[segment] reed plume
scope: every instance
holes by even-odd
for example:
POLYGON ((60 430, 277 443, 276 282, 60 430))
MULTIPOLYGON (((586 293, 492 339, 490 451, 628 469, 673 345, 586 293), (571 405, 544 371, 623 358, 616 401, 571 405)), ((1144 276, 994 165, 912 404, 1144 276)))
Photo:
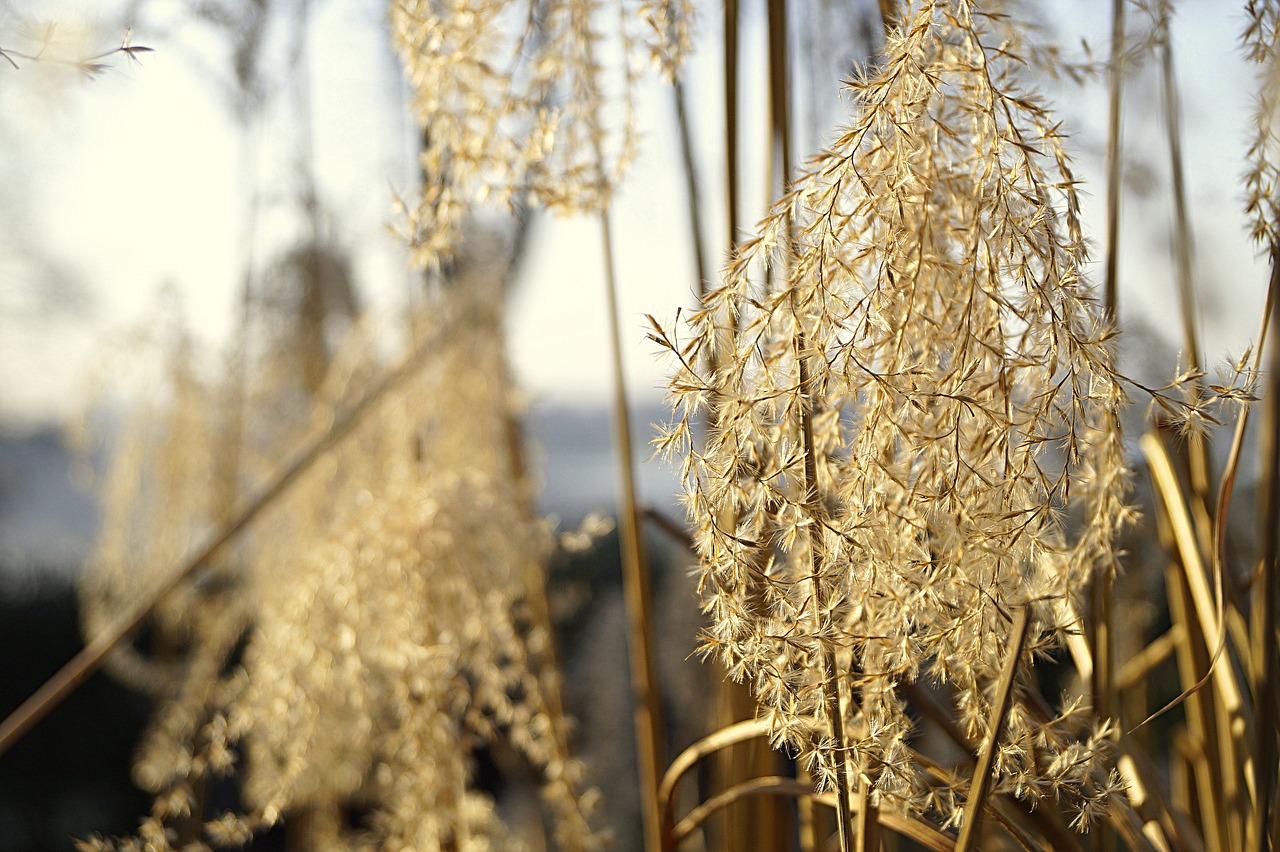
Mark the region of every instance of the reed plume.
POLYGON ((487 202, 501 207, 534 206, 568 213, 601 211, 636 153, 635 93, 644 65, 652 58, 671 74, 689 49, 687 4, 679 2, 642 3, 637 0, 525 0, 515 3, 469 0, 441 4, 410 0, 394 0, 390 6, 393 38, 414 93, 413 110, 423 132, 423 192, 415 204, 403 203, 405 231, 418 266, 434 266, 451 253, 464 215, 473 205, 487 202))
POLYGON ((833 146, 817 156, 726 267, 724 281, 680 329, 653 334, 675 363, 670 384, 675 416, 654 443, 679 461, 702 564, 703 606, 710 620, 703 648, 754 689, 776 744, 799 752, 829 789, 843 776, 899 806, 959 821, 965 791, 927 784, 912 759, 902 686, 920 680, 950 685, 961 725, 971 741, 995 750, 998 790, 1058 795, 1085 820, 1097 814, 1119 783, 1107 765, 1107 720, 1092 730, 1074 699, 1057 715, 1035 705, 1031 663, 1081 629, 1080 595, 1094 580, 1116 569, 1115 535, 1129 518, 1119 410, 1126 397, 1112 360, 1112 328, 1081 271, 1085 258, 1074 178, 1053 113, 1026 85, 1022 32, 1002 4, 930 0, 907 4, 879 62, 847 85, 856 113, 833 146), (1030 629, 1002 742, 988 742, 991 695, 1004 659, 1014 611, 1031 610, 1030 629), (694 420, 709 407, 717 417, 703 450, 694 443, 694 420), (770 264, 776 284, 767 287, 755 273, 770 264))
MULTIPOLYGON (((520 842, 497 817, 492 797, 473 783, 472 751, 499 738, 508 741, 536 773, 561 849, 590 849, 599 842, 588 821, 592 797, 571 754, 550 651, 550 626, 541 605, 542 563, 554 541, 546 525, 530 513, 525 486, 512 465, 509 423, 517 412, 499 335, 502 279, 490 267, 432 295, 418 332, 439 342, 432 360, 405 389, 382 400, 362 426, 278 500, 212 573, 181 588, 158 608, 159 627, 174 639, 154 722, 141 748, 134 777, 157 797, 136 838, 83 841, 84 848, 169 848, 187 842, 178 826, 197 808, 201 783, 236 771, 247 810, 214 815, 196 833, 215 846, 234 845, 284 818, 310 848, 518 848, 520 842)), ((216 428, 227 392, 176 367, 170 406, 143 419, 139 453, 117 455, 105 536, 84 594, 94 605, 90 632, 135 600, 131 594, 164 571, 217 516, 209 506, 224 437, 216 428)), ((378 338, 363 330, 336 358, 301 425, 271 413, 305 377, 290 374, 272 381, 269 362, 252 374, 272 391, 249 393, 262 403, 246 421, 243 469, 250 472, 326 426, 381 371, 378 338)), ((264 353, 293 352, 273 341, 264 353)))

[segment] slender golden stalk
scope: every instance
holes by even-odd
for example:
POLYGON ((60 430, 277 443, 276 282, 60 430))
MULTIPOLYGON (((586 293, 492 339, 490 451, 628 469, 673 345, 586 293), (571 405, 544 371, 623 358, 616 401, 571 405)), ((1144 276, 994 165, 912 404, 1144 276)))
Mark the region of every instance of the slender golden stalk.
MULTIPOLYGON (((824 563, 821 519, 824 515, 816 473, 816 450, 813 427, 813 398, 807 363, 808 356, 805 336, 801 334, 797 340, 797 359, 801 392, 805 507, 814 521, 808 525, 809 551, 810 616, 816 638, 825 636, 826 595, 822 585, 824 563)), ((852 852, 855 840, 853 830, 847 743, 838 686, 835 653, 830 641, 819 641, 820 648, 816 664, 833 745, 831 761, 834 765, 838 831, 841 852, 852 852)), ((865 841, 866 828, 856 835, 865 841)))
MULTIPOLYGON (((1178 556, 1192 597, 1193 613, 1206 644, 1215 660, 1227 646, 1228 638, 1223 618, 1222 576, 1215 575, 1212 589, 1205 566, 1200 557, 1192 520, 1186 506, 1173 464, 1167 449, 1156 435, 1148 432, 1139 442, 1148 461, 1153 481, 1170 525, 1178 556)), ((1235 718, 1244 713, 1243 698, 1230 665, 1215 666, 1207 676, 1212 683, 1224 709, 1235 718)))
POLYGON ((1104 304, 1114 323, 1118 318, 1118 283, 1117 279, 1122 157, 1122 95, 1125 72, 1125 0, 1112 0, 1112 30, 1108 70, 1109 86, 1106 201, 1106 236, 1104 286, 1104 304))
POLYGON ((1162 95, 1169 151, 1172 195, 1174 214, 1174 229, 1173 242, 1177 287, 1182 325, 1183 342, 1190 367, 1203 367, 1203 361, 1197 329, 1198 313, 1194 284, 1192 235, 1186 199, 1180 106, 1175 72, 1172 40, 1166 10, 1162 22, 1163 37, 1160 44, 1162 95))
MULTIPOLYGON (((788 190, 792 176, 793 158, 791 146, 791 124, 789 43, 789 31, 785 0, 768 0, 769 45, 770 57, 770 82, 771 146, 776 147, 783 194, 788 190)), ((771 180, 767 182, 772 194, 775 181, 771 180)))
POLYGON ((729 249, 732 250, 738 240, 739 190, 738 143, 738 89, 739 7, 738 0, 725 0, 723 24, 724 40, 724 91, 727 236, 729 249))
MULTIPOLYGON (((1204 367, 1197 329, 1198 313, 1194 286, 1193 247, 1190 220, 1186 198, 1180 108, 1174 63, 1172 37, 1169 28, 1169 9, 1164 7, 1158 23, 1160 34, 1159 53, 1161 62, 1162 96, 1169 151, 1174 223, 1173 243, 1177 288, 1182 326, 1183 345, 1188 368, 1198 371, 1204 367)), ((1210 474, 1208 436, 1197 429, 1188 436, 1186 454, 1193 498, 1192 508, 1202 552, 1207 555, 1212 545, 1212 518, 1210 508, 1210 474)), ((1197 400, 1201 394, 1202 383, 1197 378, 1189 389, 1197 400)))
MULTIPOLYGON (((1278 745, 1277 738, 1278 705, 1276 692, 1280 671, 1280 657, 1277 646, 1277 574, 1280 570, 1280 533, 1277 528, 1280 511, 1280 341, 1274 335, 1270 343, 1263 425, 1258 441, 1259 471, 1261 557, 1254 589, 1251 647, 1254 698, 1256 705, 1254 724, 1254 757, 1256 794, 1249 822, 1250 848, 1261 852, 1276 849, 1280 840, 1275 832, 1278 745)), ((1280 301, 1272 298, 1269 302, 1271 324, 1280 328, 1280 301)), ((1271 262, 1274 271, 1280 257, 1273 251, 1271 262)))
MULTIPOLYGON (((1104 307, 1113 324, 1118 321, 1118 284, 1117 280, 1122 150, 1122 94, 1125 70, 1123 60, 1125 45, 1124 25, 1126 0, 1113 0, 1109 88, 1107 164, 1107 213, 1104 285, 1104 307)), ((1108 571, 1097 574, 1090 587, 1089 602, 1088 642, 1092 666, 1090 688, 1095 716, 1100 720, 1110 719, 1113 714, 1113 641, 1112 596, 1114 579, 1108 571)), ((1098 847, 1104 852, 1113 848, 1112 836, 1103 825, 1098 831, 1098 847)))
POLYGON ((661 821, 658 795, 660 768, 664 763, 664 728, 655 672, 652 632, 653 619, 649 565, 640 533, 629 412, 622 366, 622 341, 619 323, 616 271, 609 214, 607 208, 600 212, 601 235, 604 254, 608 318, 612 358, 614 441, 619 480, 618 506, 619 530, 625 595, 628 617, 628 639, 640 794, 646 849, 659 849, 661 842, 661 821))
MULTIPOLYGON (((726 255, 732 255, 739 237, 741 193, 739 103, 740 19, 742 10, 738 0, 726 0, 723 12, 723 84, 726 227, 723 250, 726 255)), ((771 774, 778 770, 772 765, 772 755, 749 748, 719 755, 712 781, 718 787, 728 787, 758 774, 771 774)), ((749 812, 742 808, 732 812, 719 828, 721 835, 711 839, 731 848, 768 841, 769 821, 764 808, 754 808, 749 812)), ((726 679, 716 689, 714 717, 721 726, 755 715, 756 705, 748 687, 726 679)), ((712 401, 707 410, 707 435, 717 430, 720 413, 717 401, 712 401)), ((721 523, 727 528, 735 527, 737 520, 732 509, 721 513, 721 523)), ((706 280, 700 295, 704 298, 714 283, 706 280)))
MULTIPOLYGON (((1107 162, 1107 220, 1104 289, 1104 303, 1108 316, 1114 324, 1118 319, 1118 284, 1117 280, 1122 149, 1122 121, 1121 100, 1124 80, 1125 18, 1125 0, 1113 0, 1112 35, 1111 42, 1107 162)), ((1101 572, 1095 577, 1090 589, 1089 646, 1093 664, 1090 686, 1095 716, 1101 721, 1113 717, 1113 643, 1112 594, 1113 578, 1109 572, 1101 572)), ((1104 850, 1110 847, 1109 837, 1104 829, 1099 837, 1104 850)))
POLYGON ((1200 796, 1199 806, 1204 816, 1206 842, 1210 849, 1236 849, 1243 843, 1242 821, 1251 784, 1248 749, 1242 740, 1249 725, 1248 713, 1230 661, 1219 659, 1230 645, 1225 626, 1221 576, 1215 572, 1215 589, 1210 589, 1191 519, 1167 450, 1157 437, 1149 433, 1141 440, 1181 571, 1170 566, 1166 582, 1175 623, 1183 624, 1185 641, 1179 644, 1179 668, 1186 688, 1180 696, 1150 718, 1154 718, 1190 696, 1186 712, 1198 753, 1192 761, 1198 785, 1214 793, 1200 796), (1199 691, 1207 682, 1213 686, 1211 695, 1199 691))
POLYGON ((167 578, 129 613, 100 633, 0 724, 0 756, 101 666, 106 656, 138 631, 161 600, 183 582, 209 568, 220 551, 233 540, 335 446, 350 434, 377 402, 401 385, 421 367, 426 357, 450 332, 444 331, 422 343, 402 363, 392 370, 346 413, 335 419, 327 431, 304 449, 293 462, 283 469, 212 537, 206 545, 168 572, 167 578))
POLYGON ((967 852, 979 842, 981 817, 986 798, 993 783, 993 766, 1012 701, 1016 673, 1025 647, 1030 625, 1030 607, 1023 605, 1014 614, 1008 645, 1007 655, 990 712, 988 740, 980 751, 964 813, 961 829, 956 845, 957 852, 967 852))
POLYGON ((694 291, 703 297, 710 283, 710 277, 706 261, 705 239, 703 234, 699 198, 700 182, 698 178, 690 123, 688 119, 688 107, 686 94, 681 76, 678 71, 672 83, 671 91, 674 105, 687 198, 691 246, 694 256, 697 285, 694 291))

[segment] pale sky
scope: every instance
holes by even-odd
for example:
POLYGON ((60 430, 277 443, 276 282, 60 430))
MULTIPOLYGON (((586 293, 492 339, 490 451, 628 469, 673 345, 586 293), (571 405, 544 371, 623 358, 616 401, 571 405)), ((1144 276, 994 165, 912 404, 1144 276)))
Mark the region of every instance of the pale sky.
MULTIPOLYGON (((83 403, 85 371, 103 362, 103 347, 154 316, 157 295, 165 286, 182 294, 192 327, 211 342, 223 341, 233 321, 249 225, 245 180, 256 174, 267 193, 285 189, 269 176, 290 174, 296 130, 289 117, 287 91, 247 135, 238 131, 224 87, 227 66, 220 42, 182 16, 183 3, 152 0, 134 30, 133 41, 157 49, 137 65, 119 60, 118 69, 91 83, 31 62, 16 70, 0 63, 0 137, 7 150, 0 172, 0 363, 0 417, 26 422, 64 417, 83 403), (50 314, 38 305, 38 268, 14 249, 27 248, 84 288, 85 302, 77 308, 59 293, 47 297, 59 310, 50 314)), ((391 311, 406 282, 403 253, 384 226, 391 216, 391 188, 406 190, 412 169, 411 123, 400 109, 396 66, 386 50, 381 5, 349 0, 313 0, 311 60, 314 153, 323 201, 335 215, 334 237, 356 254, 360 290, 377 309, 391 311)), ((1206 353, 1214 361, 1242 349, 1254 333, 1265 276, 1244 236, 1239 189, 1252 80, 1235 47, 1242 16, 1208 0, 1182 3, 1175 27, 1206 353)), ((510 346, 516 369, 533 400, 590 404, 603 398, 609 382, 598 224, 593 220, 543 218, 510 310, 510 346)), ((618 199, 615 215, 629 388, 636 398, 656 400, 664 379, 645 335, 644 313, 665 319, 692 302, 693 276, 681 175, 666 91, 653 82, 641 100, 642 153, 618 199)), ((1157 80, 1149 71, 1130 85, 1125 154, 1132 160, 1124 233, 1121 311, 1176 335, 1175 295, 1168 260, 1167 149, 1159 117, 1157 80)), ((707 13, 699 26, 705 42, 687 72, 694 103, 713 260, 722 257, 719 48, 713 31, 719 15, 707 13)), ((0 2, 0 48, 30 49, 23 21, 54 21, 68 41, 88 27, 83 43, 108 49, 119 39, 117 2, 0 2)), ((1078 169, 1090 195, 1085 213, 1095 235, 1103 229, 1100 141, 1105 130, 1105 89, 1097 85, 1070 94, 1062 111, 1078 144, 1078 169)), ((297 230, 298 219, 286 199, 266 197, 256 221, 256 262, 261 264, 297 230)), ((764 97, 764 33, 759 25, 744 28, 744 104, 764 97)), ((1070 3, 1083 31, 1105 51, 1109 2, 1070 3)), ((835 79, 806 93, 830 115, 840 110, 835 79)), ((765 133, 759 111, 748 112, 743 147, 758 151, 765 133)), ((744 224, 752 223, 765 206, 758 179, 747 194, 744 224)), ((758 154, 743 161, 755 174, 761 167, 758 154)))

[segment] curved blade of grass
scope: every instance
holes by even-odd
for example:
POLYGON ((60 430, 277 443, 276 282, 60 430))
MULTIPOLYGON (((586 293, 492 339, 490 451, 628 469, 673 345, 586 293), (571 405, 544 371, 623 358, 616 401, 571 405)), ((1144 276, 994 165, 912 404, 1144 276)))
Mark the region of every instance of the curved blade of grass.
POLYGON ((674 792, 681 779, 701 761, 721 750, 739 743, 768 736, 768 727, 762 720, 752 719, 736 723, 716 731, 697 741, 682 751, 668 766, 659 785, 659 799, 662 809, 664 824, 664 835, 674 822, 671 810, 674 804, 674 792))
MULTIPOLYGON (((776 795, 810 799, 830 807, 835 807, 835 796, 831 794, 815 794, 809 785, 792 778, 777 776, 767 776, 746 781, 720 793, 698 806, 674 828, 673 838, 677 843, 699 828, 714 813, 735 802, 751 796, 776 795)), ((955 848, 955 840, 935 827, 892 811, 881 812, 879 821, 882 826, 934 852, 952 852, 955 848)))

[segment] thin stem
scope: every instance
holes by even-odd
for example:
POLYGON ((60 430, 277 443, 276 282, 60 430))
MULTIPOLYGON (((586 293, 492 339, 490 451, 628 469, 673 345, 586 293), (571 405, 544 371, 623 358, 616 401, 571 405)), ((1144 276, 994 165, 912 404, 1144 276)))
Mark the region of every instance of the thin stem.
POLYGON ((733 250, 738 238, 739 175, 738 158, 738 63, 739 41, 738 0, 725 0, 724 15, 724 89, 727 216, 727 231, 729 250, 733 250))
MULTIPOLYGON (((741 6, 737 0, 726 0, 723 15, 723 75, 726 227, 724 248, 725 256, 732 257, 739 236, 741 184, 739 153, 739 67, 741 6)), ((735 847, 753 843, 769 844, 778 838, 777 822, 762 808, 754 808, 749 812, 742 808, 724 822, 722 833, 712 844, 735 847)), ((722 754, 717 759, 713 775, 714 783, 721 787, 729 787, 754 775, 771 774, 777 771, 771 751, 752 748, 722 754)), ((747 686, 725 679, 716 691, 713 717, 721 725, 756 715, 756 703, 747 686)), ((720 412, 714 402, 707 411, 707 434, 716 431, 720 412)), ((737 519, 732 508, 724 507, 719 522, 729 529, 736 527, 737 519)), ((725 335, 732 335, 732 319, 725 335)))
POLYGON ((1113 322, 1118 321, 1117 270, 1121 168, 1122 100, 1125 35, 1124 29, 1126 0, 1113 0, 1111 52, 1109 66, 1109 93, 1107 167, 1107 217, 1105 271, 1105 307, 1113 322))
POLYGON ((802 426, 804 438, 805 508, 809 516, 810 593, 815 641, 820 644, 819 671, 826 713, 830 722, 833 751, 828 757, 833 765, 836 777, 837 821, 841 852, 852 852, 854 839, 852 817, 853 813, 847 764, 847 744, 836 676, 837 669, 834 647, 822 638, 825 632, 823 624, 826 599, 821 580, 824 564, 822 509, 816 474, 816 449, 812 421, 813 402, 806 352, 808 345, 802 331, 797 342, 800 387, 802 391, 802 426))
MULTIPOLYGON (((1256 798, 1250 821, 1251 848, 1264 852, 1276 847, 1273 814, 1277 777, 1277 680, 1280 676, 1276 631, 1277 605, 1277 573, 1280 569, 1280 538, 1276 521, 1280 508, 1280 341, 1273 336, 1269 349, 1269 366, 1263 413, 1265 421, 1258 440, 1260 506, 1261 562, 1255 589, 1251 643, 1256 707, 1254 737, 1256 798)), ((1270 299, 1271 325, 1280 324, 1280 301, 1270 299)), ((1273 269, 1280 259, 1274 252, 1272 258, 1273 269)))
MULTIPOLYGON (((1160 47, 1163 101, 1169 150, 1174 214, 1174 250, 1177 288, 1183 331, 1183 343, 1189 367, 1199 370, 1204 366, 1197 333, 1197 309, 1193 277, 1193 243, 1186 199, 1180 113, 1169 20, 1169 10, 1165 7, 1159 22, 1162 37, 1160 47)), ((1212 544, 1212 528, 1209 457, 1206 435, 1198 431, 1191 434, 1187 443, 1187 458, 1194 501, 1192 507, 1202 551, 1207 555, 1212 544)), ((1200 395, 1201 383, 1197 379, 1190 388, 1197 399, 1200 395)))
POLYGON ((1010 633, 1007 656, 1002 670, 995 700, 990 709, 989 726, 989 738, 979 755, 964 813, 963 823, 956 844, 956 852, 965 852, 976 847, 984 803, 994 782, 993 773, 994 760, 1011 706, 1016 673, 1025 646, 1030 624, 1030 608, 1024 605, 1016 611, 1010 633))
POLYGON ((1181 139, 1181 122, 1172 44, 1167 21, 1164 21, 1164 38, 1160 50, 1163 100, 1169 150, 1174 212, 1174 248, 1176 264, 1176 276, 1183 332, 1183 343, 1191 367, 1203 367, 1203 359, 1198 342, 1197 323, 1198 314, 1193 279, 1193 243, 1186 199, 1183 153, 1181 139))
MULTIPOLYGON (((788 23, 785 0, 768 0, 769 45, 770 53, 770 95, 772 144, 776 147, 781 176, 781 189, 784 194, 790 187, 793 158, 791 147, 791 132, 788 48, 788 23)), ((770 179, 768 192, 772 193, 774 181, 770 179)))
MULTIPOLYGON (((1125 0, 1113 0, 1111 51, 1109 70, 1109 98, 1107 164, 1107 217, 1104 304, 1109 319, 1114 323, 1118 321, 1118 285, 1117 280, 1119 224, 1121 186, 1122 95, 1124 78, 1125 16, 1125 0)), ((1108 571, 1096 576, 1090 588, 1089 648, 1093 662, 1090 689, 1095 717, 1101 720, 1111 718, 1114 712, 1112 697, 1113 686, 1112 579, 1108 571)), ((1113 836, 1102 826, 1097 838, 1097 847, 1102 851, 1113 849, 1113 836)))
POLYGON ((206 545, 185 561, 173 567, 166 578, 128 614, 94 638, 0 724, 0 756, 100 668, 108 654, 132 636, 141 628, 157 605, 180 584, 209 568, 220 551, 243 531, 331 449, 352 433, 377 401, 401 385, 421 367, 429 353, 450 336, 454 325, 421 343, 400 365, 391 371, 347 413, 335 419, 331 426, 226 523, 206 545))
POLYGON ((622 367, 622 351, 615 262, 609 213, 606 207, 600 211, 601 236, 605 259, 605 277, 612 360, 614 438, 619 479, 619 501, 618 518, 625 598, 628 618, 628 641, 642 815, 646 849, 660 849, 662 836, 658 790, 664 740, 661 707, 656 690, 652 633, 653 624, 650 570, 640 533, 629 413, 622 367))
POLYGON ((675 110, 682 162, 685 178, 690 234, 698 284, 696 291, 700 297, 704 297, 710 286, 710 276, 706 260, 705 241, 702 229, 699 198, 699 182, 692 138, 692 131, 688 117, 687 99, 680 72, 677 71, 671 88, 675 110))

